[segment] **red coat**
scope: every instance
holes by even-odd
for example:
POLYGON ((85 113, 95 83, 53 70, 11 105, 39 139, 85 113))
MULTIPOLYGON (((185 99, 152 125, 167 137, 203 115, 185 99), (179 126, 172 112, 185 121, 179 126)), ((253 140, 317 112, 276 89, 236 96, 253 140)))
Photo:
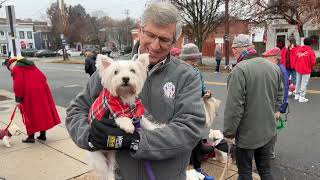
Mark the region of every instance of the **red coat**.
MULTIPOLYGON (((297 47, 293 47, 290 52, 290 63, 291 69, 295 69, 296 60, 297 56, 297 53, 300 47, 298 45, 297 47)), ((286 47, 284 47, 281 52, 281 62, 286 68, 290 68, 288 67, 286 67, 286 55, 288 48, 286 47)))
POLYGON ((311 74, 313 68, 316 62, 316 57, 315 53, 312 49, 311 47, 307 46, 302 46, 297 53, 296 66, 296 71, 301 74, 311 74))
POLYGON ((24 111, 25 121, 26 130, 28 135, 36 133, 36 132, 48 130, 61 122, 53 99, 45 76, 32 62, 24 59, 17 62, 12 70, 12 74, 14 85, 14 91, 16 98, 17 103, 20 101, 24 111))

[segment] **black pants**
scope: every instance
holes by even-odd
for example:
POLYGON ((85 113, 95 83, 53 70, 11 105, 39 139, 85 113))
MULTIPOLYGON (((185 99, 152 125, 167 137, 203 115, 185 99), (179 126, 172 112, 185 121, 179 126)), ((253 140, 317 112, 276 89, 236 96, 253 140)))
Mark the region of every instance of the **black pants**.
POLYGON ((221 61, 221 59, 216 59, 216 70, 214 71, 219 72, 220 65, 221 61))
POLYGON ((276 135, 272 140, 265 145, 257 149, 244 149, 237 147, 236 150, 236 161, 238 169, 238 173, 239 175, 238 180, 252 180, 252 162, 254 156, 258 172, 261 178, 261 180, 272 180, 274 179, 271 172, 271 160, 272 150, 276 140, 276 135))

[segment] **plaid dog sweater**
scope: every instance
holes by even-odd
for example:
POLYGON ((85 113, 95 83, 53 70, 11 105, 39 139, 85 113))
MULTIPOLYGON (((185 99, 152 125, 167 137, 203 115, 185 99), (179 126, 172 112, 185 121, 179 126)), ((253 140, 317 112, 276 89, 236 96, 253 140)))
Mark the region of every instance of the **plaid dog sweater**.
POLYGON ((111 95, 109 91, 107 89, 103 89, 99 96, 98 97, 94 102, 91 107, 89 111, 89 115, 88 120, 91 124, 92 120, 96 120, 101 121, 102 119, 109 110, 109 106, 111 109, 110 118, 120 117, 137 118, 141 118, 144 113, 144 107, 140 99, 136 99, 135 104, 131 106, 122 102, 120 97, 116 97, 111 95))

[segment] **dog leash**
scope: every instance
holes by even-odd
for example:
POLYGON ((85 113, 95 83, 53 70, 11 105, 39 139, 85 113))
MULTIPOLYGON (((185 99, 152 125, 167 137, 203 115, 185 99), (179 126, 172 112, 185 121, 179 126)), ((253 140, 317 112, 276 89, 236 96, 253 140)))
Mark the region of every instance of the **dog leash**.
MULTIPOLYGON (((141 129, 140 120, 137 120, 139 119, 135 117, 135 111, 136 107, 134 103, 133 105, 130 106, 130 112, 133 116, 134 122, 133 120, 133 125, 134 125, 136 130, 139 131, 141 129)), ((157 179, 151 165, 150 161, 146 161, 145 159, 144 164, 144 165, 146 169, 148 175, 150 179, 151 180, 157 180, 157 179)), ((114 118, 118 118, 117 117, 116 113, 114 113, 111 107, 108 102, 108 100, 106 100, 106 105, 108 108, 112 117, 114 118)))
POLYGON ((7 131, 11 124, 14 118, 16 111, 16 110, 18 106, 19 105, 15 106, 14 110, 11 116, 9 124, 7 126, 4 131, 7 131))
POLYGON ((228 146, 227 161, 224 167, 223 171, 219 180, 225 180, 227 176, 228 173, 229 163, 230 158, 231 154, 231 145, 228 143, 227 142, 228 146))
MULTIPOLYGON (((133 125, 134 125, 136 130, 139 131, 141 130, 141 126, 140 122, 141 118, 139 118, 135 117, 135 113, 136 105, 134 104, 133 103, 130 107, 130 111, 133 116, 134 122, 133 120, 133 125)), ((157 179, 151 165, 150 161, 144 160, 144 165, 146 169, 148 175, 150 179, 151 180, 155 180, 157 179)))

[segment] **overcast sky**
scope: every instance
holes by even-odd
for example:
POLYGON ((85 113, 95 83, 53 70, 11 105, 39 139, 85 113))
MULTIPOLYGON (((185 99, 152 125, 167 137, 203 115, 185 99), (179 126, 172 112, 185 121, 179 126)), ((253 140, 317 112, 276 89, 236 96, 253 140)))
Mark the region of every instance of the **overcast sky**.
MULTIPOLYGON (((135 18, 139 18, 144 10, 145 6, 147 0, 64 0, 67 5, 72 5, 81 4, 85 8, 88 13, 91 13, 97 11, 104 11, 108 15, 114 18, 120 19, 125 18, 125 9, 128 9, 131 17, 135 18)), ((53 2, 57 2, 57 0, 9 0, 3 5, 15 5, 16 17, 20 19, 30 18, 40 20, 44 20, 46 17, 46 10, 53 2)), ((0 17, 6 17, 4 6, 0 10, 0 17)))

